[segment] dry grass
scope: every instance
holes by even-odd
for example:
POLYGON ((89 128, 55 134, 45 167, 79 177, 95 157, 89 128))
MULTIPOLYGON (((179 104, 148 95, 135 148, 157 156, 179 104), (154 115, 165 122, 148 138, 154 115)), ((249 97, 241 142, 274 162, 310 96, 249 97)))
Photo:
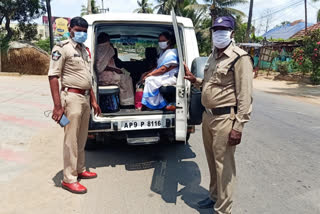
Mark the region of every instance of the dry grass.
POLYGON ((17 72, 21 74, 38 75, 46 75, 48 72, 50 60, 50 56, 46 53, 43 51, 38 49, 31 46, 27 46, 29 47, 17 48, 9 48, 7 55, 3 55, 3 71, 6 72, 17 72))

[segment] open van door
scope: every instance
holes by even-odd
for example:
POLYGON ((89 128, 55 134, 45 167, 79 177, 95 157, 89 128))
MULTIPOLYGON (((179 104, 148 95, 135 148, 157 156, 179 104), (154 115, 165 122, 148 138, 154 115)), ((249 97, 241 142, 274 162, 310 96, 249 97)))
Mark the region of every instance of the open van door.
POLYGON ((173 9, 171 12, 172 17, 172 21, 175 35, 178 53, 179 59, 179 71, 177 79, 176 90, 176 116, 175 133, 175 137, 177 141, 186 141, 187 131, 187 124, 188 120, 187 115, 188 111, 187 96, 186 85, 184 77, 185 76, 185 72, 183 63, 184 59, 182 50, 181 39, 178 26, 176 15, 173 9))

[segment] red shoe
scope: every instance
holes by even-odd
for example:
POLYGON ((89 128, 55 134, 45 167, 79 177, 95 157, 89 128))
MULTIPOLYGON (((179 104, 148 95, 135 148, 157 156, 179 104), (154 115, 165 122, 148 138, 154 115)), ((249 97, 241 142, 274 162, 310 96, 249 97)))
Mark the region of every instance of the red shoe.
POLYGON ((85 171, 83 172, 79 174, 78 173, 78 178, 83 179, 90 179, 98 177, 97 176, 97 174, 93 172, 85 171))
POLYGON ((85 194, 87 191, 86 187, 85 187, 78 182, 70 183, 68 183, 62 182, 62 188, 69 191, 73 193, 80 194, 85 194))
POLYGON ((167 105, 165 109, 168 111, 175 111, 176 110, 176 106, 174 104, 171 104, 167 105))

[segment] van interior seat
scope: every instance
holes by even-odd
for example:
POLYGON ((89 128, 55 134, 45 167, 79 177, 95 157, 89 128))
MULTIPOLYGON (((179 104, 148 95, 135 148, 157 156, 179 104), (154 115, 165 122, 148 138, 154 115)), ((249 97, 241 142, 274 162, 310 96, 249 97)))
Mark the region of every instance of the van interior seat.
POLYGON ((168 103, 174 103, 176 99, 176 86, 172 85, 174 86, 170 85, 172 86, 164 86, 160 87, 159 92, 160 90, 160 93, 168 103))

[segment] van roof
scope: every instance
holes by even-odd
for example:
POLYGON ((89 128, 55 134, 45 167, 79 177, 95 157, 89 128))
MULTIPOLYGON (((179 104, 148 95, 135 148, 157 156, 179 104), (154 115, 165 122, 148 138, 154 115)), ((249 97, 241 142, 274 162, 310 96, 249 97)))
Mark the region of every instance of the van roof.
MULTIPOLYGON (((97 14, 87 15, 82 18, 84 18, 88 21, 89 25, 91 25, 95 22, 105 21, 109 21, 114 22, 112 21, 129 22, 135 22, 152 23, 156 22, 157 23, 163 23, 165 24, 172 23, 172 17, 169 15, 152 14, 132 13, 106 13, 104 14, 97 14)), ((177 16, 177 20, 179 24, 181 24, 185 27, 193 27, 193 24, 191 19, 177 16)))

